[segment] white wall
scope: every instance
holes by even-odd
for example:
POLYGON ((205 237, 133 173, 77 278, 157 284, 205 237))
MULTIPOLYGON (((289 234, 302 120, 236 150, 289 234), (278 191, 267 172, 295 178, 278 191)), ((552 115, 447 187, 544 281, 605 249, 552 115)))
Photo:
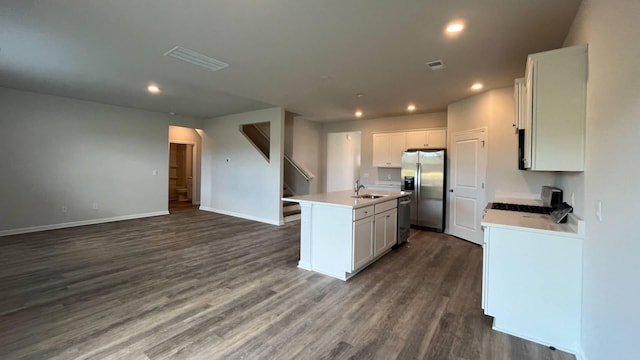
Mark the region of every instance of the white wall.
POLYGON ((204 120, 203 125, 202 180, 201 209, 273 224, 280 224, 282 215, 281 206, 283 166, 282 159, 284 148, 284 111, 281 107, 262 110, 204 120), (259 151, 255 149, 239 130, 240 124, 270 122, 270 162, 266 161, 259 151))
POLYGON ((329 192, 349 190, 354 188, 355 181, 358 180, 361 166, 361 132, 342 132, 340 133, 329 133, 327 140, 327 158, 326 181, 326 191, 329 192))
POLYGON ((484 127, 488 127, 487 178, 485 190, 485 199, 490 202, 497 196, 503 196, 507 195, 520 196, 530 195, 539 196, 542 185, 553 185, 555 181, 555 172, 535 172, 518 170, 517 157, 518 159, 517 138, 513 125, 515 121, 515 101, 512 87, 488 91, 448 105, 448 134, 449 138, 455 133, 484 127))
MULTIPOLYGON (((436 113, 420 114, 372 119, 352 120, 324 123, 323 127, 322 150, 322 167, 326 169, 327 143, 327 134, 331 132, 350 132, 361 131, 361 165, 360 178, 362 183, 366 186, 373 185, 379 182, 385 182, 390 181, 400 183, 401 179, 400 174, 400 169, 394 169, 376 168, 372 166, 373 142, 373 133, 378 132, 401 131, 406 131, 414 129, 433 128, 447 128, 447 114, 443 112, 436 113), (391 175, 391 179, 387 178, 391 175)), ((324 180, 320 183, 327 184, 324 180)))
POLYGON ((640 192, 638 188, 640 152, 640 76, 638 39, 640 35, 640 0, 584 0, 567 39, 566 45, 589 44, 589 78, 587 88, 586 167, 583 175, 569 174, 562 175, 562 183, 574 184, 576 192, 584 185, 584 217, 586 225, 586 237, 584 245, 583 283, 582 344, 585 358, 589 360, 611 359, 624 360, 638 358, 638 335, 640 327, 640 286, 638 261, 640 252, 640 237, 637 224, 640 211, 640 192), (602 222, 596 218, 595 209, 598 201, 602 201, 603 215, 602 222))
POLYGON ((191 128, 176 126, 169 126, 169 143, 176 143, 195 144, 195 165, 193 169, 193 178, 195 190, 193 196, 193 202, 196 204, 200 204, 200 195, 201 173, 201 164, 202 142, 201 137, 195 129, 191 128))
POLYGON ((193 126, 199 125, 199 121, 157 113, 9 89, 0 87, 0 106, 2 113, 0 120, 0 153, 2 157, 0 176, 0 234, 24 232, 163 213, 167 212, 168 164, 168 125, 173 122, 193 126), (99 209, 92 209, 95 202, 99 209))

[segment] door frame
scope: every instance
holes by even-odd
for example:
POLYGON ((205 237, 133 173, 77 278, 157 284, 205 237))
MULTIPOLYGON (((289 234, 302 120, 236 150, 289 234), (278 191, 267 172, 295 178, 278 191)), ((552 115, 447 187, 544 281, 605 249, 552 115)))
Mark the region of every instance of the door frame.
MULTIPOLYGON (((200 179, 201 169, 198 168, 197 165, 198 144, 192 141, 176 140, 169 139, 168 145, 168 149, 170 153, 170 146, 172 143, 175 144, 192 145, 192 176, 194 181, 192 181, 192 205, 199 205, 199 200, 198 202, 195 195, 197 189, 201 186, 200 179)), ((202 194, 198 191, 198 198, 202 194)), ((169 193, 167 193, 167 200, 169 197, 169 193)), ((168 160, 170 161, 170 157, 168 160)))
MULTIPOLYGON (((448 190, 446 199, 447 205, 447 210, 445 228, 445 233, 452 235, 451 232, 451 221, 453 220, 454 210, 452 202, 453 198, 451 190, 452 186, 451 182, 454 178, 454 168, 452 162, 454 158, 454 152, 453 139, 455 136, 479 133, 484 133, 484 147, 485 151, 482 152, 484 167, 484 187, 477 201, 478 204, 485 204, 486 200, 487 178, 488 159, 489 139, 489 127, 481 127, 479 128, 470 129, 448 134, 448 142, 447 151, 449 155, 447 158, 447 179, 446 181, 448 190)), ((482 213, 482 208, 478 209, 475 210, 482 213)), ((478 228, 481 224, 477 224, 478 228)), ((466 240, 475 243, 474 241, 466 240)))

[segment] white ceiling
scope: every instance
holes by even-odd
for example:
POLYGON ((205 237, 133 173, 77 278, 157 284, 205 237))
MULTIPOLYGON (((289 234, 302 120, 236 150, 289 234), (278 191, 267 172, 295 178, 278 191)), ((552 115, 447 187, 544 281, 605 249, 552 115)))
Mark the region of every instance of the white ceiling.
POLYGON ((280 105, 311 120, 332 120, 351 119, 356 108, 361 108, 367 118, 404 114, 408 103, 415 103, 419 112, 442 111, 450 103, 470 95, 469 85, 477 81, 484 83, 486 89, 510 86, 515 78, 523 75, 527 54, 561 47, 581 0, 270 0, 136 0, 3 0, 0 4, 0 86, 15 88, 161 112, 173 112, 204 118, 280 105), (231 64, 227 68, 214 72, 164 56, 165 52, 179 45, 231 64), (456 37, 445 36, 444 29, 448 22, 460 18, 466 22, 466 31, 456 37), (433 73, 424 63, 441 58, 448 67, 433 73), (158 95, 149 95, 145 90, 149 82, 157 83, 163 91, 158 95))

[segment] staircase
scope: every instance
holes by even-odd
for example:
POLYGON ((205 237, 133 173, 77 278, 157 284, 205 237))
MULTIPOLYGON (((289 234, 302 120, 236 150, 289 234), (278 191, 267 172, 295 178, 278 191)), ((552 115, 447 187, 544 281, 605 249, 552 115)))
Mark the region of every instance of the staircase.
MULTIPOLYGON (((295 202, 291 202, 284 200, 282 201, 283 215, 283 219, 285 223, 301 219, 301 212, 300 205, 295 202)), ((291 190, 285 183, 283 189, 283 198, 294 196, 295 194, 291 190)))
MULTIPOLYGON (((283 154, 284 167, 283 198, 294 196, 298 194, 303 195, 309 193, 309 181, 315 178, 315 175, 299 164, 286 154, 283 154)), ((240 126, 240 131, 246 138, 264 157, 266 161, 270 161, 269 146, 270 142, 268 134, 269 132, 269 123, 256 123, 254 124, 245 124, 240 126)), ((301 211, 298 203, 290 202, 283 200, 282 206, 283 212, 283 219, 285 223, 292 221, 299 220, 301 216, 301 211)))

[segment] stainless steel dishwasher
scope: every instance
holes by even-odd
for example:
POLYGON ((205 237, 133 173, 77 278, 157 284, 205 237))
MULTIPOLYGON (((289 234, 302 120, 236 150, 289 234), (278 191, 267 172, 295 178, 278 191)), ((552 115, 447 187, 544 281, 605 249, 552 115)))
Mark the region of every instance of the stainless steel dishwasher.
POLYGON ((407 241, 409 236, 410 228, 410 218, 411 196, 404 196, 399 198, 398 199, 398 212, 397 210, 398 217, 397 222, 398 226, 397 241, 397 246, 407 241))

